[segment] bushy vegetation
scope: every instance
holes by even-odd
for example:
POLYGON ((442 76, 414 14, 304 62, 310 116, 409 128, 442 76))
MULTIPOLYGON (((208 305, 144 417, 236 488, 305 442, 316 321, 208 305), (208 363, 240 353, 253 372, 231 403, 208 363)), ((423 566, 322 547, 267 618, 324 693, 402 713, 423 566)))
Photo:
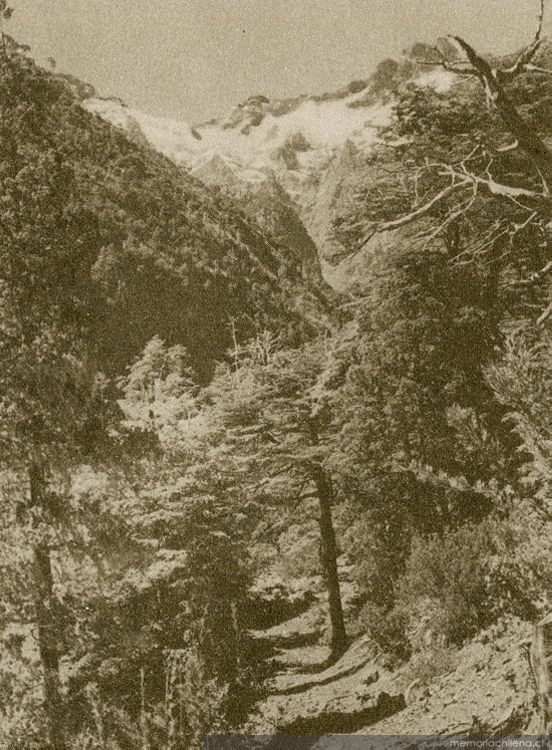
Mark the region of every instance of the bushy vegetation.
MULTIPOLYGON (((10 748, 198 748, 205 732, 239 731, 259 695, 270 664, 249 630, 256 621, 251 585, 271 555, 258 552, 296 538, 295 557, 311 575, 314 557, 328 597, 330 660, 347 649, 349 625, 341 602, 339 558, 351 564, 362 605, 359 626, 395 659, 437 653, 443 671, 454 662, 446 654, 504 615, 531 618, 549 604, 552 579, 550 525, 552 411, 549 285, 545 272, 552 248, 548 202, 520 203, 542 178, 522 152, 493 151, 481 145, 482 134, 502 143, 505 127, 483 108, 479 89, 471 84, 442 95, 411 84, 413 66, 381 65, 369 91, 395 91, 395 119, 371 158, 356 160, 334 230, 350 254, 362 247, 369 260, 359 287, 321 334, 298 304, 291 287, 304 287, 297 251, 285 254, 286 237, 273 238, 266 215, 263 226, 159 156, 82 110, 67 85, 14 51, 0 60, 0 418, 1 468, 0 583, 0 744, 10 748), (457 196, 443 161, 478 185, 492 173, 491 190, 457 196), (414 221, 397 225, 385 251, 369 256, 371 235, 410 212, 414 221), (498 184, 514 185, 516 201, 496 193, 498 184)), ((528 106, 518 80, 511 96, 532 115, 550 94, 551 84, 540 78, 528 106)))
POLYGON ((383 617, 381 610, 367 604, 364 616, 368 630, 386 651, 404 658, 418 652, 427 652, 437 647, 458 646, 507 614, 530 620, 538 614, 535 608, 542 585, 532 559, 528 560, 520 553, 528 539, 527 533, 515 532, 509 523, 492 515, 478 524, 468 523, 451 532, 415 537, 402 574, 397 580, 394 606, 383 617))

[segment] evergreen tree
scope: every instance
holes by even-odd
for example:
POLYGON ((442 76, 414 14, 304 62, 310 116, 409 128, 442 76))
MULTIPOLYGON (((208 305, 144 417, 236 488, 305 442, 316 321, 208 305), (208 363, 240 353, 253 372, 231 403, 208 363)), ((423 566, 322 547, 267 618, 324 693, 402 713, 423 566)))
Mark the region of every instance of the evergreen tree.
POLYGON ((320 565, 327 590, 331 630, 331 660, 336 658, 346 649, 347 641, 340 590, 337 561, 339 553, 332 515, 337 498, 329 461, 333 419, 331 407, 332 372, 327 360, 328 352, 322 341, 296 349, 282 349, 274 336, 267 332, 254 339, 248 346, 234 350, 234 365, 222 367, 207 390, 222 438, 219 448, 254 504, 261 507, 264 499, 272 509, 290 509, 292 518, 307 497, 316 497, 319 509, 318 522, 320 533, 320 565))

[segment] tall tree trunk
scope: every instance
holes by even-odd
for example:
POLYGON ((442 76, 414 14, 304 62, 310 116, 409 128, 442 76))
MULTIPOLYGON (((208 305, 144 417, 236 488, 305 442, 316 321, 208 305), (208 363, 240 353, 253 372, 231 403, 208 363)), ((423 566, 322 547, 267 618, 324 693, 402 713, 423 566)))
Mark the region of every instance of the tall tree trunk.
POLYGON ((319 523, 321 543, 320 548, 321 562, 328 593, 328 597, 331 628, 331 658, 336 659, 347 649, 347 638, 342 605, 338 573, 337 559, 338 555, 335 533, 332 516, 333 489, 330 477, 322 467, 316 467, 313 471, 313 479, 315 483, 320 509, 319 523))
POLYGON ((179 674, 179 666, 177 656, 175 652, 168 649, 165 653, 165 675, 166 679, 165 700, 165 708, 167 731, 167 750, 177 750, 179 741, 178 713, 179 695, 178 688, 179 674))
POLYGON ((549 615, 535 625, 530 654, 530 660, 536 684, 538 704, 540 712, 541 728, 543 734, 548 735, 552 734, 552 615, 549 615))
MULTIPOLYGON (((39 650, 43 674, 43 688, 44 706, 48 728, 48 748, 55 750, 65 750, 66 746, 64 738, 59 666, 58 631, 56 613, 56 601, 54 596, 50 549, 46 542, 37 542, 33 550, 33 567, 35 590, 35 611, 39 650)), ((43 467, 33 462, 29 468, 30 494, 30 503, 33 508, 45 509, 46 480, 43 467)))

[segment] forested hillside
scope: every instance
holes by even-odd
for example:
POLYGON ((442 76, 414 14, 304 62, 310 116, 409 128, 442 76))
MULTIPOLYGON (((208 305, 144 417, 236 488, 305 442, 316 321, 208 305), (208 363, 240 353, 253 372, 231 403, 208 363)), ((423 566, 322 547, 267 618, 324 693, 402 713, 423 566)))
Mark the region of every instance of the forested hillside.
POLYGON ((400 63, 385 61, 371 78, 317 101, 290 101, 267 114, 264 97, 254 97, 223 124, 246 137, 265 120, 322 105, 352 108, 357 143, 338 131, 329 153, 297 136, 270 159, 285 163, 285 173, 272 167, 254 178, 218 156, 190 166, 155 151, 145 136, 100 118, 73 80, 42 70, 11 40, 0 57, 0 505, 0 745, 3 749, 198 749, 206 733, 370 733, 541 732, 542 719, 522 650, 510 656, 529 626, 551 611, 552 322, 552 49, 544 42, 542 14, 533 43, 510 59, 486 60, 463 39, 414 46, 400 63), (490 703, 498 673, 509 691, 506 720, 466 699, 471 691, 490 703), (347 262, 346 290, 329 291, 319 270, 347 262), (387 113, 377 126, 362 120, 361 108, 387 113), (455 702, 453 723, 445 708, 455 702))
POLYGON ((9 221, 27 185, 45 186, 35 199, 39 206, 25 205, 28 224, 59 221, 72 255, 65 272, 76 293, 89 295, 87 315, 93 315, 104 364, 110 369, 123 367, 156 332, 173 342, 185 343, 200 370, 208 370, 214 358, 222 356, 231 339, 230 322, 233 318, 239 335, 249 335, 272 320, 277 327, 286 326, 286 316, 293 330, 293 312, 285 312, 286 302, 301 293, 301 261, 264 234, 227 199, 208 190, 151 149, 134 144, 113 128, 83 111, 68 85, 39 69, 27 57, 15 55, 2 67, 2 118, 5 231, 16 237, 19 227, 9 221), (53 216, 55 204, 64 204, 59 217, 53 216))

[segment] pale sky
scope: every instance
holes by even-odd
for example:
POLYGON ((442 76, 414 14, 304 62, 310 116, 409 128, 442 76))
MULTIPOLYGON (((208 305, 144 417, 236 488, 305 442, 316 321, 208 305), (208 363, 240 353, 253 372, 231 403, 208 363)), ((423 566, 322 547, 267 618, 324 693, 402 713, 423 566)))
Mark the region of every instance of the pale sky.
MULTIPOLYGON (((53 56, 60 71, 69 72, 93 84, 102 95, 119 95, 127 104, 153 114, 198 122, 227 111, 235 104, 256 93, 275 98, 335 90, 354 79, 367 77, 381 59, 399 55, 402 50, 416 41, 432 41, 449 33, 463 35, 482 51, 510 52, 533 37, 538 0, 11 0, 15 12, 7 30, 20 41, 30 44, 37 60, 53 56)), ((545 28, 552 28, 552 7, 545 28)))

